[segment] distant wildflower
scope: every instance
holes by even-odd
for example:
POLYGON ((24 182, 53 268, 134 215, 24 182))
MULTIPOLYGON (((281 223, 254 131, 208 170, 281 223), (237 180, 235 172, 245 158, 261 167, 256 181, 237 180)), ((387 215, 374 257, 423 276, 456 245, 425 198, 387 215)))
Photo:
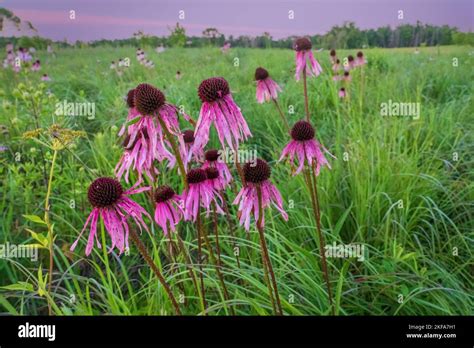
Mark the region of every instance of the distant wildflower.
POLYGON ((337 73, 340 69, 341 68, 340 64, 340 60, 338 59, 337 58, 332 66, 332 69, 334 73, 337 73))
POLYGON ((232 45, 228 42, 226 42, 221 49, 221 52, 225 54, 226 53, 230 50, 231 46, 232 45))
POLYGON ((338 93, 339 98, 345 98, 346 96, 346 91, 344 87, 341 87, 338 93))
MULTIPOLYGON (((232 204, 238 204, 238 210, 240 214, 239 224, 244 226, 247 231, 249 231, 250 227, 251 216, 253 215, 256 222, 258 221, 260 216, 258 195, 257 191, 257 187, 260 187, 262 203, 262 209, 267 208, 272 203, 280 212, 285 220, 288 220, 288 216, 283 207, 283 203, 281 195, 277 188, 269 180, 271 174, 271 170, 267 162, 261 159, 257 159, 255 163, 246 163, 243 169, 245 178, 245 185, 240 191, 232 204)), ((264 214, 262 217, 262 228, 264 225, 264 214)))
POLYGON ((46 81, 44 82, 51 81, 51 79, 47 74, 43 74, 41 78, 41 81, 46 81))
POLYGON ((209 140, 209 133, 211 124, 214 123, 217 131, 218 137, 223 148, 225 147, 227 142, 228 146, 234 149, 238 148, 239 143, 252 135, 240 109, 234 101, 231 94, 228 82, 223 77, 214 77, 202 81, 198 90, 198 94, 202 102, 199 118, 196 125, 195 132, 195 140, 194 147, 203 149, 209 140))
POLYGON ((295 40, 294 46, 294 50, 296 50, 296 75, 295 73, 296 81, 300 79, 301 72, 305 71, 305 67, 307 67, 306 71, 309 76, 319 76, 322 71, 321 67, 317 60, 315 59, 311 49, 312 49, 312 43, 308 38, 302 37, 295 40))
POLYGON ((175 193, 171 187, 167 186, 159 186, 155 191, 154 197, 155 199, 156 205, 154 218, 156 223, 162 228, 166 237, 168 234, 168 226, 171 231, 176 232, 176 225, 180 222, 183 217, 184 213, 183 209, 181 205, 181 197, 175 193))
POLYGON ((77 245, 84 231, 90 223, 90 232, 85 252, 86 256, 90 254, 96 241, 99 248, 106 247, 99 244, 99 236, 97 236, 97 224, 100 217, 103 221, 105 229, 112 241, 109 251, 116 247, 121 255, 128 246, 129 224, 127 219, 131 218, 141 230, 144 229, 148 232, 148 228, 143 219, 143 215, 150 217, 144 208, 129 198, 129 196, 149 190, 149 186, 137 189, 133 187, 125 191, 119 181, 115 179, 107 177, 102 177, 93 181, 88 190, 88 199, 93 208, 78 238, 72 245, 70 250, 73 251, 77 245))
POLYGON ((358 51, 360 52, 357 52, 357 57, 355 63, 356 66, 361 66, 366 64, 367 62, 364 56, 362 51, 358 51))
POLYGON ((344 71, 343 78, 343 80, 348 82, 352 80, 351 76, 349 71, 344 71))
POLYGON ((335 49, 331 49, 330 52, 330 60, 332 64, 335 64, 337 59, 336 51, 335 49))
POLYGON ((175 77, 178 81, 179 80, 182 78, 182 75, 180 71, 177 71, 175 77))
POLYGON ((354 68, 355 66, 354 56, 350 55, 347 58, 347 63, 344 67, 345 71, 348 71, 354 68))
POLYGON ((292 139, 283 150, 279 161, 283 160, 285 157, 289 157, 290 162, 293 167, 296 158, 298 159, 299 165, 297 169, 293 174, 295 175, 299 173, 303 170, 305 163, 309 164, 311 166, 315 161, 316 167, 316 175, 319 175, 320 167, 326 165, 331 168, 324 155, 323 151, 331 156, 332 156, 318 141, 314 139, 315 135, 314 129, 310 123, 302 120, 297 122, 296 122, 291 131, 291 135, 292 139))
POLYGON ((266 101, 270 101, 272 99, 277 99, 278 92, 281 92, 281 89, 276 82, 271 79, 267 70, 261 67, 258 67, 255 72, 255 79, 257 82, 256 96, 258 103, 262 103, 266 101))
POLYGON ((36 60, 32 65, 31 70, 34 71, 39 71, 41 67, 40 60, 36 60))

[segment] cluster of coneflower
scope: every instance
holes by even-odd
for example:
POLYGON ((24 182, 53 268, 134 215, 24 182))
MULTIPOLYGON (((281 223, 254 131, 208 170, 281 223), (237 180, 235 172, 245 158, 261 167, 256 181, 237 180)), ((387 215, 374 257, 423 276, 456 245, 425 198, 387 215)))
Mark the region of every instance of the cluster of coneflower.
MULTIPOLYGON (((177 314, 181 312, 172 290, 149 255, 136 230, 151 231, 144 218, 152 220, 162 229, 165 236, 175 235, 182 246, 177 227, 183 221, 191 221, 196 228, 198 247, 198 267, 201 268, 202 250, 205 244, 211 260, 214 264, 226 300, 231 300, 222 274, 218 230, 215 223, 215 255, 203 224, 203 213, 216 221, 219 214, 231 219, 227 198, 228 188, 236 182, 233 171, 220 157, 220 149, 208 148, 210 129, 214 125, 222 151, 229 147, 235 154, 235 168, 242 187, 232 203, 237 206, 239 223, 249 232, 253 220, 259 233, 263 266, 270 299, 275 313, 283 314, 280 298, 264 235, 265 211, 272 204, 286 221, 288 216, 283 207, 283 200, 279 191, 271 182, 271 169, 268 163, 260 158, 248 163, 238 163, 239 146, 252 135, 241 110, 234 100, 228 83, 223 77, 213 77, 200 82, 197 93, 202 103, 197 122, 168 101, 162 91, 151 85, 144 83, 129 91, 126 99, 129 111, 127 119, 119 133, 123 139, 123 153, 114 171, 114 177, 101 177, 92 182, 88 190, 88 198, 93 208, 81 233, 90 225, 90 230, 85 251, 88 256, 95 244, 102 249, 97 233, 99 223, 109 236, 111 243, 109 250, 116 248, 121 253, 127 250, 130 237, 167 292, 177 314), (173 170, 181 177, 182 185, 180 193, 167 182, 163 182, 157 164, 169 171, 173 170), (154 207, 152 215, 130 197, 147 191, 154 207), (181 130, 179 120, 182 116, 192 129, 181 130), (136 182, 130 186, 131 177, 136 178, 136 182), (121 182, 125 182, 131 188, 125 189, 121 182)), ((332 309, 332 295, 324 251, 324 239, 321 228, 317 178, 322 167, 330 166, 324 155, 329 153, 315 138, 316 132, 310 117, 307 87, 307 77, 320 75, 322 68, 314 57, 310 40, 305 37, 295 40, 296 62, 296 80, 302 75, 306 117, 293 125, 291 129, 277 101, 278 93, 282 91, 276 82, 272 80, 267 70, 260 67, 255 70, 257 102, 273 101, 292 139, 282 151, 280 161, 288 158, 292 168, 298 163, 294 176, 303 173, 309 190, 314 214, 324 277, 327 284, 329 300, 332 309)), ((202 271, 199 273, 199 285, 193 269, 188 269, 206 314, 206 297, 202 271)), ((70 248, 75 248, 81 237, 70 248)))
POLYGON ((362 51, 358 51, 355 60, 353 55, 349 55, 345 58, 343 64, 337 56, 336 50, 332 49, 330 52, 330 60, 332 65, 333 77, 333 81, 341 81, 342 85, 339 90, 338 95, 341 98, 346 98, 348 95, 348 88, 349 84, 352 79, 351 75, 351 71, 356 68, 361 67, 367 63, 362 51))

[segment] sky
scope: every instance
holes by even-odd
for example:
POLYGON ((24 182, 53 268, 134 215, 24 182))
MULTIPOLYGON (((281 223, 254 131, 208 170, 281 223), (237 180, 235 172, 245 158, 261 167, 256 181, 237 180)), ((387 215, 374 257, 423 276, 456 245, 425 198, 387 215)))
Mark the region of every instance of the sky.
POLYGON ((361 29, 374 28, 387 25, 394 26, 406 23, 415 24, 417 20, 427 24, 456 26, 463 31, 472 31, 474 19, 473 6, 474 0, 234 0, 0 0, 0 6, 12 11, 23 20, 28 20, 37 28, 40 35, 57 40, 66 39, 71 42, 76 40, 89 41, 103 39, 129 38, 135 31, 142 30, 147 34, 160 36, 169 35, 169 29, 178 22, 185 27, 187 35, 200 36, 205 28, 214 27, 226 35, 260 35, 264 32, 269 32, 275 39, 296 35, 309 35, 326 33, 333 25, 342 25, 344 21, 353 21, 361 29), (75 20, 69 17, 71 9, 75 11, 75 20), (294 18, 289 20, 289 11, 294 11, 294 18), (403 11, 403 19, 399 19, 399 9, 403 11), (184 19, 179 19, 180 11, 184 11, 184 19))

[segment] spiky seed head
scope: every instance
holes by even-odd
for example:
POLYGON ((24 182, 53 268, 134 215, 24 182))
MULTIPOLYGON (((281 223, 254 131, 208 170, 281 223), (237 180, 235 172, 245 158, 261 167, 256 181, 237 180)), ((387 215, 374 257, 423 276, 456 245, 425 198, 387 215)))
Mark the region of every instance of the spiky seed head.
POLYGON ((315 135, 315 131, 313 127, 309 122, 303 120, 299 120, 301 121, 296 122, 291 130, 291 138, 297 141, 307 141, 313 139, 315 135))
POLYGON ((249 162, 245 164, 243 169, 245 181, 256 184, 261 183, 268 179, 271 174, 271 168, 265 160, 259 158, 254 162, 249 162))
POLYGON ((102 177, 93 181, 89 187, 88 192, 88 199, 92 206, 102 208, 110 206, 116 203, 123 194, 123 188, 119 181, 113 178, 107 177, 102 177))
POLYGON ((163 203, 167 201, 172 198, 175 194, 175 191, 170 187, 166 185, 164 185, 156 188, 154 196, 156 204, 157 203, 163 203))
POLYGON ((198 94, 202 102, 214 102, 222 98, 230 93, 229 83, 222 77, 213 77, 202 81, 198 89, 198 94))
POLYGON ((144 83, 139 85, 135 88, 134 97, 134 104, 138 111, 143 115, 152 115, 159 110, 161 106, 165 104, 166 99, 164 95, 160 90, 149 84, 144 83))
POLYGON ((263 80, 269 77, 269 74, 267 70, 261 67, 258 67, 255 72, 255 80, 259 81, 262 80, 263 80))
POLYGON ((185 130, 183 133, 183 138, 185 143, 190 144, 194 143, 195 138, 194 137, 194 131, 192 130, 185 130))
POLYGON ((189 184, 195 184, 200 183, 206 180, 207 178, 205 170, 201 169, 202 168, 199 168, 195 169, 191 169, 187 174, 187 180, 189 184))
POLYGON ((296 39, 294 43, 294 50, 299 51, 307 51, 312 49, 312 44, 309 38, 303 37, 299 37, 301 38, 296 39))
POLYGON ((218 160, 219 156, 219 151, 215 149, 212 149, 205 152, 205 159, 210 162, 214 162, 218 160))

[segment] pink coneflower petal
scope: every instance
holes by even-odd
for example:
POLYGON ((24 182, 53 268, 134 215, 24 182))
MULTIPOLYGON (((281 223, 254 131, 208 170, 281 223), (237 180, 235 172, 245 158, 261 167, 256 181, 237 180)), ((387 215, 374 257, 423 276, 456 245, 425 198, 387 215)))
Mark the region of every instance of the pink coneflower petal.
POLYGON ((193 147, 196 149, 203 149, 209 140, 209 133, 211 124, 214 123, 217 131, 219 140, 223 147, 228 146, 235 150, 240 143, 252 135, 245 120, 239 108, 232 97, 228 83, 225 79, 219 77, 215 77, 203 81, 199 87, 198 93, 202 103, 199 118, 196 125, 195 132, 195 141, 193 147))
POLYGON ((298 161, 298 167, 293 175, 299 174, 304 168, 305 162, 312 166, 314 162, 316 166, 316 175, 319 175, 320 169, 323 166, 331 167, 324 155, 325 152, 335 159, 335 157, 326 150, 318 141, 314 139, 315 133, 314 129, 311 124, 305 121, 298 121, 293 127, 291 131, 292 139, 284 148, 280 157, 279 161, 281 161, 287 156, 292 166, 293 166, 296 158, 298 161))
POLYGON ((88 198, 93 208, 78 238, 72 245, 70 250, 73 251, 90 222, 91 226, 85 252, 88 256, 92 250, 95 240, 99 248, 104 247, 100 245, 97 235, 97 227, 98 219, 101 218, 104 224, 104 227, 111 240, 110 252, 116 247, 121 255, 128 246, 129 227, 127 218, 131 217, 139 228, 148 231, 148 228, 143 219, 143 215, 150 217, 146 210, 128 197, 129 195, 143 192, 149 189, 148 187, 138 189, 134 187, 128 190, 124 191, 121 185, 117 180, 112 178, 103 177, 93 181, 88 190, 88 198))
MULTIPOLYGON (((283 207, 283 201, 281 195, 274 185, 269 180, 271 172, 270 168, 266 162, 258 158, 255 164, 247 163, 244 167, 244 172, 246 183, 244 187, 240 191, 233 202, 234 205, 238 205, 238 210, 240 214, 239 224, 244 226, 244 228, 249 232, 251 219, 252 214, 256 222, 258 221, 260 216, 257 187, 259 187, 261 191, 262 205, 263 210, 271 205, 275 206, 285 220, 288 220, 288 216, 283 207)), ((265 223, 264 216, 262 216, 262 227, 265 223)))

